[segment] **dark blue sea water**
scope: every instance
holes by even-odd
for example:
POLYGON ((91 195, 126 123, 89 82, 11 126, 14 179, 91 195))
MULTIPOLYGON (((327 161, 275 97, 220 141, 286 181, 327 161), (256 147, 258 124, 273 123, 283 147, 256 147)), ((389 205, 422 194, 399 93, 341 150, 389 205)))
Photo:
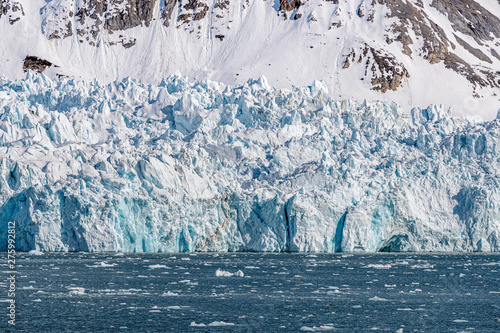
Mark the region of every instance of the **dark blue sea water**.
MULTIPOLYGON (((227 254, 136 254, 130 255, 74 253, 68 254, 18 255, 16 332, 280 332, 313 331, 356 332, 380 331, 393 332, 500 332, 500 255, 484 254, 314 254, 261 254, 249 253, 227 254), (220 275, 242 271, 245 276, 216 276, 217 269, 220 275)), ((6 315, 0 323, 0 331, 10 331, 6 315)), ((1 286, 5 291, 7 267, 3 264, 1 286)), ((7 297, 6 292, 0 296, 3 306, 7 297)))

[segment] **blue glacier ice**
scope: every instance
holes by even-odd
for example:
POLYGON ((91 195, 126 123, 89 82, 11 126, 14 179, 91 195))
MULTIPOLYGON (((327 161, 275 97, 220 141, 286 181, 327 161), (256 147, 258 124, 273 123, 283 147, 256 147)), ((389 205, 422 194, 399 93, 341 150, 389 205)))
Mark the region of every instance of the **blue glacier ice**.
POLYGON ((55 80, 29 72, 24 80, 0 79, 0 250, 7 250, 7 221, 16 222, 16 245, 18 250, 67 251, 177 252, 200 251, 307 251, 330 252, 359 251, 500 251, 500 119, 485 122, 475 118, 454 118, 442 107, 434 105, 406 113, 394 102, 361 102, 332 100, 322 82, 286 91, 269 87, 265 78, 249 81, 239 88, 208 81, 193 83, 180 76, 169 77, 158 85, 142 84, 130 79, 103 85, 97 81, 55 80))

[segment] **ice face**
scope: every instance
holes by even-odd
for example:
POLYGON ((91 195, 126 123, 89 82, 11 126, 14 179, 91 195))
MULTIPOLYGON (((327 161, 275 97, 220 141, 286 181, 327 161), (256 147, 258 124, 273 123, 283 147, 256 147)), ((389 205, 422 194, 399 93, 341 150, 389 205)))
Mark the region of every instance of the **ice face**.
POLYGON ((109 84, 62 79, 55 81, 29 72, 25 80, 0 79, 0 251, 7 248, 7 221, 16 222, 16 245, 19 250, 158 252, 219 251, 499 251, 500 213, 500 119, 484 122, 473 118, 463 119, 453 118, 441 107, 435 105, 406 114, 396 104, 378 101, 358 103, 331 99, 324 84, 316 82, 310 87, 280 90, 269 87, 266 79, 251 80, 236 88, 208 81, 192 83, 179 76, 170 77, 157 86, 141 84, 129 79, 109 84))

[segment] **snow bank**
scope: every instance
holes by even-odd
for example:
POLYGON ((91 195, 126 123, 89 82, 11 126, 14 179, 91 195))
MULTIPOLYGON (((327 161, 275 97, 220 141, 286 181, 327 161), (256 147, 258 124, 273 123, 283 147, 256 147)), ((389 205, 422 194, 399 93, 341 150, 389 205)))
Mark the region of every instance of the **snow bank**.
MULTIPOLYGON (((320 84, 281 91, 252 80, 237 88, 209 82, 191 83, 178 76, 170 77, 157 86, 140 84, 130 79, 103 85, 96 81, 53 80, 28 73, 25 80, 0 79, 0 220, 17 222, 16 245, 18 250, 63 251, 183 252, 198 251, 499 251, 500 213, 499 167, 500 163, 500 119, 482 123, 475 119, 456 119, 436 105, 405 114, 396 104, 380 101, 359 103, 331 99, 320 84)), ((0 225, 0 250, 7 250, 7 222, 0 225)))

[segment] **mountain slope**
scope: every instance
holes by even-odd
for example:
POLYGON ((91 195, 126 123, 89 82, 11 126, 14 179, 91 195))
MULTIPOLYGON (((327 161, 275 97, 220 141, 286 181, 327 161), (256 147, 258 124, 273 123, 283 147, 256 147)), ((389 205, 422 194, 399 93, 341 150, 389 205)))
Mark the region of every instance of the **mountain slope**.
POLYGON ((353 1, 349 0, 283 0, 279 1, 247 0, 77 0, 27 1, 1 0, 0 5, 0 26, 4 39, 0 48, 1 73, 13 78, 23 77, 26 67, 41 71, 52 77, 59 75, 87 79, 97 78, 105 83, 130 76, 146 83, 157 83, 170 74, 178 72, 195 80, 209 79, 239 86, 250 78, 265 75, 273 86, 284 87, 309 84, 316 79, 323 80, 334 98, 394 100, 407 109, 414 106, 425 107, 432 103, 440 103, 453 108, 456 114, 475 114, 492 120, 500 106, 500 1, 394 0, 353 1))

